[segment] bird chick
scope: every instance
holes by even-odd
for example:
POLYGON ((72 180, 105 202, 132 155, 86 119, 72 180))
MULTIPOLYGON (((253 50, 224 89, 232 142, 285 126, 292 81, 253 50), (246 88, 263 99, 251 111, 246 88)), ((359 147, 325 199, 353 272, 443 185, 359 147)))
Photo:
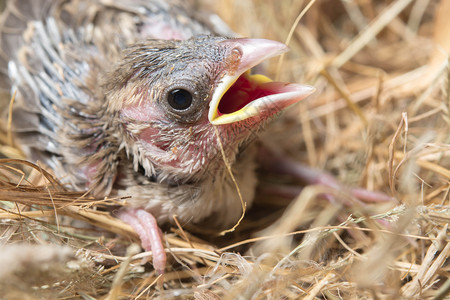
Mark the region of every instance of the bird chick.
POLYGON ((130 203, 116 214, 136 230, 145 249, 153 251, 155 270, 163 272, 166 259, 158 224, 172 221, 175 214, 182 223, 202 224, 222 228, 232 225, 242 213, 241 200, 251 205, 256 184, 255 167, 254 133, 281 110, 311 94, 315 89, 304 85, 273 82, 263 75, 251 74, 250 69, 265 60, 288 50, 283 43, 260 39, 227 38, 218 35, 229 31, 221 25, 206 22, 181 4, 162 1, 40 1, 10 1, 0 23, 3 64, 11 92, 17 92, 13 113, 13 130, 18 143, 29 158, 44 162, 75 189, 89 191, 97 197, 114 196, 131 196, 130 203), (228 164, 239 186, 240 196, 227 168, 228 164))

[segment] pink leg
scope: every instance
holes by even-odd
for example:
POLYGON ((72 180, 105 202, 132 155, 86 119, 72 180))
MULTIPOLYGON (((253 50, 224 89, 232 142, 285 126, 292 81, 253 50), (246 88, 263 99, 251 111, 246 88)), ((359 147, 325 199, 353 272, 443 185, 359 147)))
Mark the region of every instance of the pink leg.
POLYGON ((153 255, 153 264, 156 271, 160 274, 164 273, 166 262, 166 254, 163 246, 161 232, 153 215, 142 209, 124 209, 119 212, 118 217, 132 227, 140 237, 142 246, 147 251, 152 251, 153 255))
MULTIPOLYGON (((341 184, 331 175, 325 172, 313 169, 299 163, 298 162, 286 157, 282 157, 266 149, 262 149, 260 155, 262 166, 266 169, 276 173, 285 174, 293 176, 297 179, 308 185, 319 184, 338 190, 348 190, 351 194, 351 195, 360 200, 366 202, 384 202, 395 201, 395 198, 394 198, 382 193, 367 190, 359 188, 351 188, 347 189, 341 184)), ((331 201, 333 201, 333 197, 325 196, 331 201)))

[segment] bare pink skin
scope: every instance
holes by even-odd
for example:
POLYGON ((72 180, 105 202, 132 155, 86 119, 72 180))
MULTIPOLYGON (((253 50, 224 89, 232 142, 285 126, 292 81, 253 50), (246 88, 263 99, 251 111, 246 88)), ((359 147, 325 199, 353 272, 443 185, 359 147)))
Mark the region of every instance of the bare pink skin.
POLYGON ((182 32, 180 28, 176 28, 160 20, 156 20, 152 22, 147 22, 143 25, 141 34, 146 38, 169 40, 173 39, 178 40, 182 40, 187 39, 192 35, 189 33, 182 32))
MULTIPOLYGON (((303 182, 307 185, 315 185, 313 184, 323 185, 339 191, 348 191, 354 197, 364 202, 372 203, 375 202, 388 202, 395 201, 395 198, 389 196, 383 193, 375 192, 360 188, 347 188, 337 181, 335 177, 325 172, 310 168, 293 160, 286 157, 282 157, 264 148, 261 152, 261 158, 260 160, 265 168, 273 172, 290 175, 303 182)), ((324 195, 331 202, 336 202, 335 198, 331 195, 324 195)))
POLYGON ((124 209, 119 212, 118 217, 131 226, 140 237, 142 247, 147 251, 152 251, 153 257, 153 265, 158 274, 163 274, 166 263, 166 255, 162 241, 162 234, 155 219, 152 214, 142 209, 124 209))

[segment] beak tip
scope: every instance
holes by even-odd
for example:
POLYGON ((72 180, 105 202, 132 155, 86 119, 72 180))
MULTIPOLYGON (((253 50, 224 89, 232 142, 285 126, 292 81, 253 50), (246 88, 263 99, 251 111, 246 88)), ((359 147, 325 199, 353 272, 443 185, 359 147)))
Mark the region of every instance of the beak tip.
POLYGON ((305 92, 306 96, 312 95, 312 94, 316 92, 317 89, 313 86, 305 85, 305 92))

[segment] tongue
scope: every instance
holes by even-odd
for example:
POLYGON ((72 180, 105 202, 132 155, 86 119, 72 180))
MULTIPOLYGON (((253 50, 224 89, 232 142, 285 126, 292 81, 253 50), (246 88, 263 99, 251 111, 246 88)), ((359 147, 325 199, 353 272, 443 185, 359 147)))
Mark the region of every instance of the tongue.
MULTIPOLYGON (((218 108, 219 115, 229 114, 238 111, 253 101, 257 102, 259 98, 267 108, 278 106, 284 107, 289 105, 298 101, 298 95, 299 85, 280 82, 275 82, 257 83, 250 80, 244 75, 239 78, 229 89, 224 95, 220 101, 218 108), (294 92, 282 100, 283 104, 279 103, 275 103, 278 101, 269 101, 274 97, 268 97, 264 99, 260 99, 267 96, 280 94, 294 92)), ((259 102, 253 105, 260 106, 259 102)))

